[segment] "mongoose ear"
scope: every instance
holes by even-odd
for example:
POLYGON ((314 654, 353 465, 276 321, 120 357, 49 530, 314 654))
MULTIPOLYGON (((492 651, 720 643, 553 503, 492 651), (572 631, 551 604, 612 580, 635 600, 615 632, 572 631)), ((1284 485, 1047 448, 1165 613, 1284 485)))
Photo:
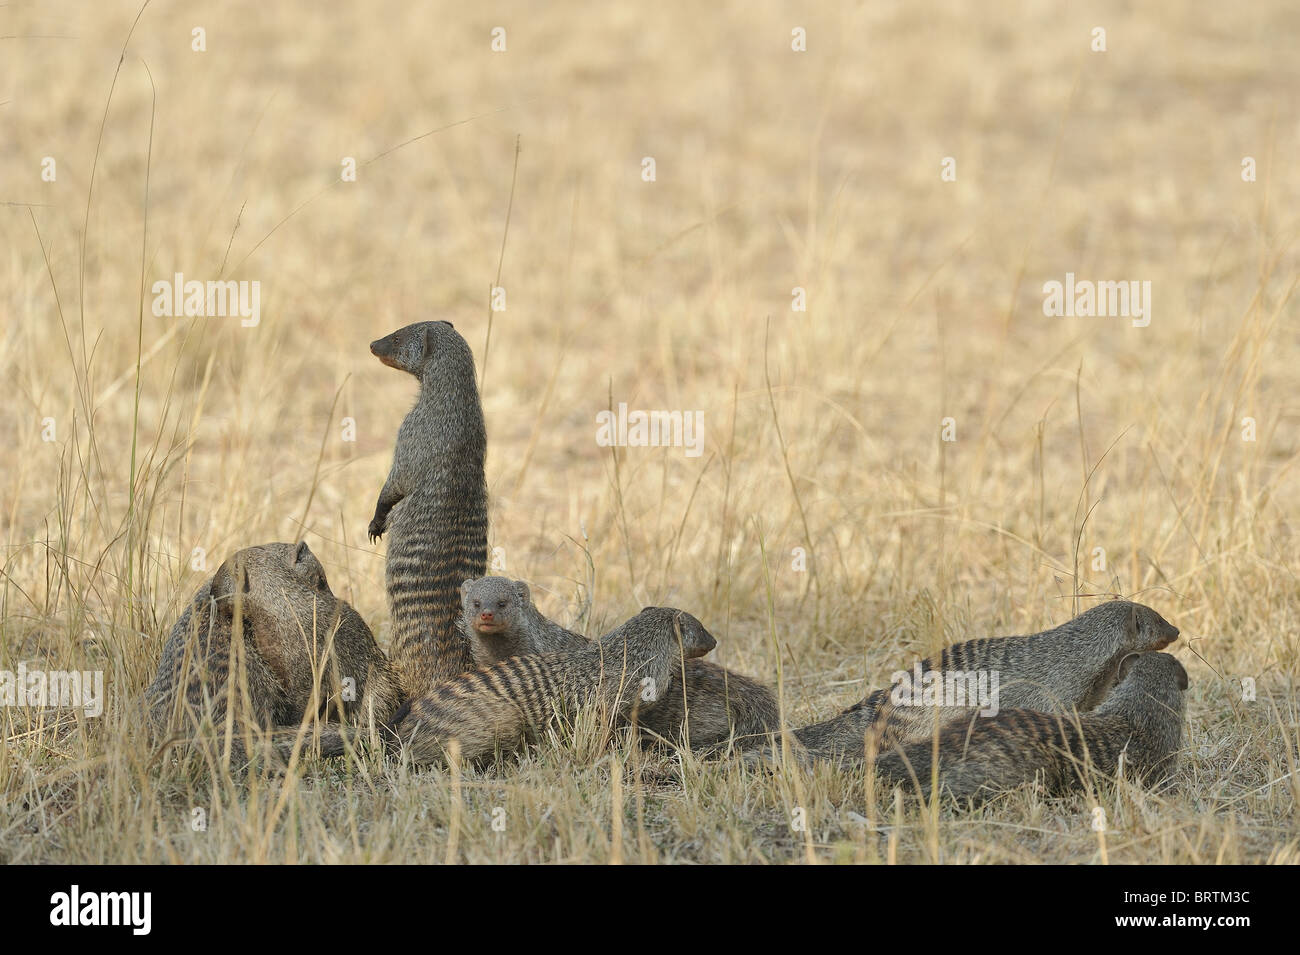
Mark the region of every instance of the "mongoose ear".
POLYGON ((234 602, 236 594, 232 568, 229 561, 220 565, 214 574, 209 585, 211 614, 214 620, 229 622, 233 619, 234 602))
POLYGON ((470 590, 475 581, 474 579, 469 578, 462 581, 460 588, 462 599, 467 598, 470 590))
POLYGON ((531 602, 531 594, 530 589, 526 583, 522 581, 515 581, 515 591, 522 606, 528 606, 531 602))
POLYGON ((432 355, 434 350, 433 331, 433 323, 431 323, 424 328, 423 354, 422 358, 426 359, 432 355))
POLYGON ((298 543, 295 550, 294 563, 293 569, 317 590, 332 594, 323 567, 304 540, 298 543))

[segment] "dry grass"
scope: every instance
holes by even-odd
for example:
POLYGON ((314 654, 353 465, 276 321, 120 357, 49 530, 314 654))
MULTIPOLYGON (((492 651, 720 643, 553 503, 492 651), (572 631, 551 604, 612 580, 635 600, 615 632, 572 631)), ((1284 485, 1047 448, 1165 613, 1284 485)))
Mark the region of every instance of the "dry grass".
POLYGON ((460 5, 156 4, 142 15, 114 79, 136 4, 50 2, 0 9, 0 201, 0 372, 6 387, 1 664, 104 670, 109 701, 104 718, 0 709, 0 860, 13 862, 272 861, 935 861, 1284 862, 1300 857, 1297 775, 1300 566, 1297 274, 1297 14, 1291 5, 1151 4, 864 4, 812 10, 765 2, 586 8, 502 2, 466 15, 460 5), (190 568, 195 547, 214 565, 245 544, 306 536, 336 586, 386 640, 382 553, 363 534, 414 387, 369 357, 366 343, 400 325, 450 317, 483 361, 494 544, 547 610, 566 618, 589 596, 592 632, 651 602, 690 608, 719 638, 716 660, 782 685, 793 723, 827 716, 944 641, 1048 627, 1100 592, 1135 594, 1184 629, 1178 652, 1191 674, 1185 754, 1175 789, 1160 796, 1105 783, 1077 799, 1014 793, 974 813, 919 809, 840 771, 764 776, 739 765, 599 748, 590 733, 544 745, 517 764, 455 778, 368 758, 234 781, 212 776, 197 757, 155 756, 134 710, 173 618, 204 575, 190 568), (154 318, 149 285, 175 273, 260 281, 263 321, 154 318), (702 409, 706 450, 598 448, 594 419, 611 398, 635 408, 702 409), (1041 284, 1066 274, 1153 282, 1153 321, 1043 316, 1041 284), (486 351, 488 290, 497 272, 517 134, 523 145, 501 281, 509 294, 486 351), (332 184, 346 155, 361 161, 357 182, 332 184), (1095 25, 1108 29, 1108 53, 1088 51, 1095 25), (808 29, 808 52, 790 51, 792 27, 808 29), (792 287, 808 289, 807 313, 790 311, 792 287), (507 27, 507 53, 489 51, 495 25, 507 27), (190 51, 192 27, 207 29, 207 53, 190 51), (957 182, 940 181, 943 156, 957 158, 957 182), (1258 160, 1258 181, 1241 181, 1242 156, 1258 160), (641 157, 656 157, 657 182, 641 181, 641 157), (956 419, 956 442, 938 440, 943 417, 956 419), (792 569, 793 548, 807 548, 809 573, 792 569), (56 158, 57 181, 40 180, 43 156, 56 158), (1108 832, 1093 832, 1093 806, 1106 809, 1108 832), (1257 680, 1257 700, 1242 702, 1243 676, 1257 680))

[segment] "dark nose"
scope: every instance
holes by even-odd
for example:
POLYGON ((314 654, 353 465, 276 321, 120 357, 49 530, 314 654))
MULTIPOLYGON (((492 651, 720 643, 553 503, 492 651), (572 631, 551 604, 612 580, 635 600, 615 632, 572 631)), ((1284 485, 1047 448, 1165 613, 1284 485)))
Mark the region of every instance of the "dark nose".
POLYGON ((370 350, 374 355, 378 356, 377 348, 381 344, 382 340, 381 338, 380 340, 376 340, 370 343, 370 350))
POLYGON ((1180 634, 1180 630, 1175 626, 1170 625, 1170 630, 1172 634, 1171 640, 1176 640, 1180 634))

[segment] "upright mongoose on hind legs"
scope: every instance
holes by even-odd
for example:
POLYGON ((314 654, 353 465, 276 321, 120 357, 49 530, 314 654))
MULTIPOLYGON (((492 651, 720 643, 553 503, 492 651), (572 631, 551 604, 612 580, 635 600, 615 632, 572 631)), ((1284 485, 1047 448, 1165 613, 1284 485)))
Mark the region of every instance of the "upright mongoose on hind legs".
POLYGON ((452 739, 458 741, 461 757, 473 763, 496 752, 509 753, 559 717, 571 717, 580 705, 600 704, 611 723, 635 719, 634 708, 669 693, 683 662, 706 654, 716 645, 713 637, 696 618, 678 609, 649 607, 600 639, 575 650, 514 657, 464 674, 403 707, 394 720, 396 735, 414 762, 425 763, 440 759, 452 739))
MULTIPOLYGON (((646 737, 662 739, 670 743, 687 742, 693 750, 717 750, 733 740, 740 746, 755 745, 779 728, 778 704, 769 687, 706 660, 689 659, 672 690, 638 711, 638 723, 646 737)), ((592 642, 546 618, 533 604, 527 584, 502 577, 486 577, 462 582, 463 625, 472 645, 475 662, 484 667, 511 657, 580 650, 589 647, 592 642)))
MULTIPOLYGON (((154 730, 192 735, 205 727, 222 736, 229 732, 233 757, 241 763, 246 755, 243 737, 254 728, 268 733, 274 751, 285 757, 297 743, 299 725, 313 712, 327 720, 384 727, 402 700, 398 680, 360 615, 331 591, 322 566, 305 542, 266 544, 243 549, 224 562, 200 589, 173 628, 165 644, 156 676, 144 696, 154 730)), ((322 755, 338 755, 343 749, 340 725, 323 726, 320 745, 322 755)))
MULTIPOLYGON (((1006 709, 991 717, 975 715, 945 727, 938 737, 938 781, 941 790, 957 797, 979 798, 1037 779, 1049 793, 1058 794, 1082 787, 1088 767, 1110 778, 1121 775, 1149 786, 1171 773, 1181 740, 1187 674, 1181 664, 1168 653, 1130 653, 1118 666, 1119 683, 1096 709, 1077 717, 1025 709, 1006 709)), ((925 797, 930 795, 935 774, 932 742, 916 741, 881 754, 874 764, 877 777, 888 783, 918 786, 925 797)))
MULTIPOLYGON (((931 658, 918 665, 922 673, 933 673, 942 683, 946 674, 996 674, 998 680, 997 707, 1021 708, 1050 713, 1082 712, 1096 707, 1114 684, 1121 659, 1131 653, 1163 649, 1176 640, 1180 632, 1152 608, 1124 600, 1105 601, 1053 629, 1031 635, 976 639, 945 648, 937 662, 931 658)), ((897 742, 929 738, 935 728, 966 716, 978 706, 900 705, 892 699, 914 682, 910 673, 888 688, 877 690, 836 717, 793 731, 791 744, 801 758, 859 758, 864 755, 867 733, 873 733, 878 752, 897 742)))
POLYGON ((473 666, 469 642, 457 626, 461 611, 459 585, 467 577, 481 576, 486 570, 488 521, 485 470, 486 435, 471 349, 448 321, 428 321, 408 325, 371 344, 371 351, 386 365, 412 374, 419 382, 419 397, 399 428, 392 467, 378 498, 368 534, 373 542, 387 531, 386 584, 392 619, 392 659, 409 699, 424 696, 439 683, 455 677, 473 666))

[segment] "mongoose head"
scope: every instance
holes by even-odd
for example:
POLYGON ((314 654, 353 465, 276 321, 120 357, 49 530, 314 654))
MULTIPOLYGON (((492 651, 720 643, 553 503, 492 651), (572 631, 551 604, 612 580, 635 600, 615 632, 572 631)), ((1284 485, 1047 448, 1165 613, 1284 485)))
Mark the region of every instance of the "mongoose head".
POLYGON ((470 579, 464 581, 461 586, 462 605, 466 629, 488 638, 498 634, 511 632, 520 623, 523 609, 531 603, 530 591, 525 583, 502 577, 484 577, 476 580, 470 579))
POLYGON ((630 622, 638 622, 653 628, 668 630, 679 640, 684 659, 692 659, 704 656, 716 647, 716 640, 698 619, 686 612, 674 608, 658 607, 646 607, 630 622))
POLYGON ((1189 679, 1185 669, 1179 661, 1170 654, 1160 653, 1134 653, 1125 657, 1120 666, 1119 676, 1121 683, 1131 675, 1158 675, 1177 685, 1180 691, 1185 691, 1189 685, 1189 679))
POLYGON ((228 618, 233 615, 237 601, 245 618, 275 626, 311 629, 314 622, 323 625, 330 624, 339 602, 330 589, 323 567, 305 542, 294 544, 277 542, 246 548, 237 552, 220 565, 212 578, 211 594, 217 600, 217 613, 228 618))
POLYGON ((1076 620, 1081 626, 1106 632, 1119 641, 1118 646, 1136 651, 1145 652, 1163 649, 1173 643, 1179 636, 1179 629, 1166 621, 1158 612, 1144 605, 1124 600, 1110 600, 1093 607, 1081 614, 1076 620))
POLYGON ((1116 696, 1122 697, 1140 694, 1151 697, 1174 710, 1181 712, 1182 706, 1181 694, 1189 687, 1189 680, 1185 669, 1179 661, 1170 654, 1154 652, 1128 654, 1121 662, 1119 669, 1119 683, 1115 691, 1116 696))
POLYGON ((409 373, 423 381, 426 370, 440 366, 445 360, 462 361, 468 358, 471 368, 473 360, 468 345, 448 321, 425 321, 408 325, 371 343, 370 350, 383 364, 409 373))

